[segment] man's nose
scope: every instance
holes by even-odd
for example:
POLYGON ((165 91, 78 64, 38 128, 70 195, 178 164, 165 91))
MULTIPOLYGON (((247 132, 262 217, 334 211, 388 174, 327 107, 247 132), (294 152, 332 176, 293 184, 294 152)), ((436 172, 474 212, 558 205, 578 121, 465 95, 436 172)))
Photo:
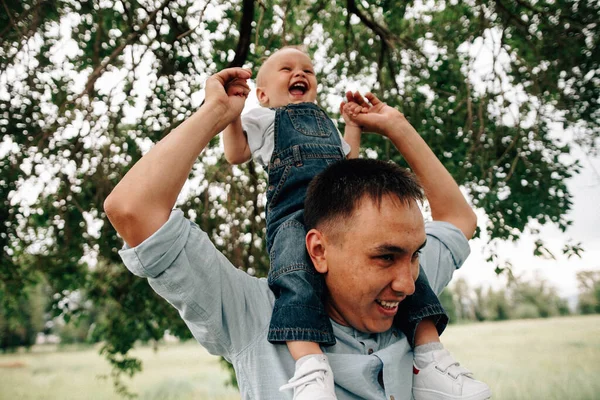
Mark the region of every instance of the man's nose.
POLYGON ((300 69, 298 70, 296 70, 294 76, 301 76, 303 77, 307 75, 305 73, 304 70, 300 69))
POLYGON ((391 283, 391 289, 395 292, 407 296, 412 295, 415 291, 415 280, 413 276, 412 270, 410 265, 402 265, 397 270, 395 274, 391 283))

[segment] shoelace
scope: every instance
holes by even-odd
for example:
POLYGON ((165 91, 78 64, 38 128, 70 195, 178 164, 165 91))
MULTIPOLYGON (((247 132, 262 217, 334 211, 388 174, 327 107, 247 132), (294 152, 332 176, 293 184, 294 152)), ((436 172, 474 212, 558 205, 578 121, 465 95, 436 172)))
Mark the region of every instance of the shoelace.
POLYGON ((324 374, 326 370, 322 368, 322 370, 311 371, 311 373, 300 377, 280 387, 279 390, 282 391, 290 389, 295 389, 313 382, 317 382, 324 387, 324 374))

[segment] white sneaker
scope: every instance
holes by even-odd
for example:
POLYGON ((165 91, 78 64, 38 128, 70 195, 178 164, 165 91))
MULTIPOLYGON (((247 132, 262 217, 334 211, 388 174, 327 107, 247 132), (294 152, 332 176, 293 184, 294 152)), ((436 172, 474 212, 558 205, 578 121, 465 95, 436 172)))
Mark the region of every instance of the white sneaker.
POLYGON ((294 376, 288 382, 288 384, 282 386, 279 390, 282 391, 292 389, 294 390, 293 400, 337 400, 334 389, 334 382, 332 370, 327 361, 326 356, 312 356, 297 367, 294 376))
POLYGON ((446 349, 432 351, 433 361, 424 368, 419 370, 415 365, 413 371, 413 395, 415 400, 485 400, 491 398, 491 390, 488 385, 480 381, 475 380, 471 372, 460 365, 450 354, 446 349))

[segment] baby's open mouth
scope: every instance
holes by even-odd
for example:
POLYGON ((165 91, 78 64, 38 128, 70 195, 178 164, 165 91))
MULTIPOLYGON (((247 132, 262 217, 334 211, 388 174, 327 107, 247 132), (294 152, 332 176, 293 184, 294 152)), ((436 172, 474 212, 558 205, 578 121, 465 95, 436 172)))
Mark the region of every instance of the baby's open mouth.
POLYGON ((290 86, 289 90, 290 94, 295 95, 303 95, 308 89, 307 84, 303 82, 297 82, 290 86))

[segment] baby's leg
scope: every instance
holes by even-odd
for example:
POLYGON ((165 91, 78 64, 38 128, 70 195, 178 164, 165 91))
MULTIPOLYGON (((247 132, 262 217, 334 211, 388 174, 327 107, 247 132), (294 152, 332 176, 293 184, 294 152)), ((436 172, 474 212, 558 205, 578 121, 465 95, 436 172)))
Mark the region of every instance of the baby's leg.
POLYGON ((439 342, 439 337, 445 328, 448 322, 448 318, 437 296, 430 287, 425 273, 421 267, 418 278, 415 284, 415 292, 400 303, 399 309, 393 324, 405 334, 409 343, 413 348, 417 345, 433 342, 439 342))
POLYGON ((437 297, 430 287, 425 274, 421 268, 419 277, 415 284, 415 293, 402 302, 395 320, 395 325, 405 333, 410 343, 414 348, 414 356, 413 395, 415 400, 441 400, 445 399, 460 400, 484 400, 491 397, 491 390, 485 383, 475 380, 470 372, 459 364, 441 344, 439 337, 447 325, 448 319, 437 297))
POLYGON ((288 383, 279 390, 294 389, 294 400, 309 400, 316 399, 331 400, 335 399, 333 374, 326 358, 319 345, 331 345, 335 343, 332 327, 322 301, 324 286, 323 278, 314 268, 305 248, 305 229, 299 213, 297 219, 291 218, 281 224, 277 230, 270 250, 271 266, 269 274, 269 284, 276 297, 268 335, 268 340, 274 343, 286 342, 292 356, 296 361, 295 373, 288 383))
POLYGON ((331 345, 335 344, 332 326, 323 304, 324 282, 323 278, 314 268, 305 248, 305 229, 303 223, 296 218, 301 218, 301 213, 295 218, 290 218, 281 224, 278 228, 270 248, 270 255, 271 267, 268 278, 269 285, 276 297, 268 335, 268 340, 273 343, 294 342, 294 341, 313 342, 323 345, 331 345))
POLYGON ((295 361, 297 361, 303 357, 313 355, 319 354, 323 354, 322 350, 318 343, 314 342, 298 341, 288 341, 286 343, 291 354, 295 361))

